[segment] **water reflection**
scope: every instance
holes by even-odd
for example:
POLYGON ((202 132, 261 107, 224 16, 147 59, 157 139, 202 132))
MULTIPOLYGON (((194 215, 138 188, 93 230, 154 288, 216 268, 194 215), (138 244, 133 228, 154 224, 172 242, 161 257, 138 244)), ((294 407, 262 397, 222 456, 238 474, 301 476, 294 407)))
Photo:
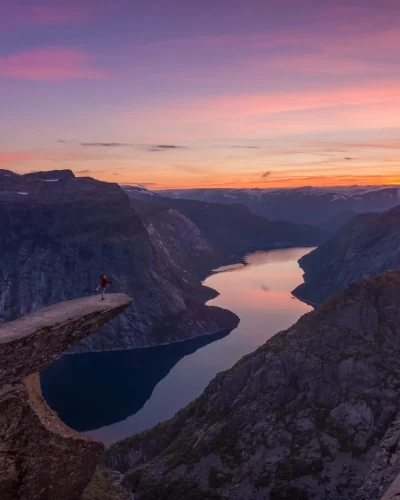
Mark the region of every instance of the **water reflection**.
POLYGON ((139 432, 173 416, 176 412, 201 394, 212 378, 219 372, 229 368, 243 356, 251 352, 276 333, 290 326, 312 308, 292 297, 291 292, 302 280, 302 272, 296 261, 311 250, 310 248, 295 248, 260 252, 247 256, 244 264, 222 268, 205 280, 205 284, 221 293, 210 304, 230 309, 240 317, 240 324, 231 334, 200 338, 194 341, 149 349, 104 353, 84 354, 64 357, 42 374, 42 385, 46 399, 68 425, 78 430, 92 429, 87 434, 108 444, 139 432))
POLYGON ((228 335, 228 331, 180 343, 143 349, 97 353, 87 353, 76 355, 65 355, 41 373, 41 383, 43 395, 49 404, 67 425, 81 432, 112 424, 122 420, 139 411, 150 397, 155 387, 183 357, 192 354, 197 350, 228 335))

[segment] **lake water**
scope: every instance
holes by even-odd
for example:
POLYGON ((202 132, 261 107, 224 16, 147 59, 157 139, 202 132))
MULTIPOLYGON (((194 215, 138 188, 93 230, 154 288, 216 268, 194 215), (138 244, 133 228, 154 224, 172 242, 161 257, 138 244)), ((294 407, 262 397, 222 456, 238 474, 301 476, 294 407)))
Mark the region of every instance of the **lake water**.
POLYGON ((204 284, 216 290, 221 294, 209 304, 230 309, 240 317, 240 324, 235 330, 180 343, 152 348, 102 353, 91 353, 64 356, 41 374, 42 389, 45 399, 67 425, 109 445, 115 441, 137 433, 173 416, 177 411, 201 394, 211 379, 219 372, 229 368, 242 357, 254 350, 279 331, 287 328, 312 308, 293 297, 290 292, 302 281, 302 272, 296 261, 312 248, 290 248, 250 254, 245 259, 246 265, 228 266, 220 269, 205 280, 204 284))

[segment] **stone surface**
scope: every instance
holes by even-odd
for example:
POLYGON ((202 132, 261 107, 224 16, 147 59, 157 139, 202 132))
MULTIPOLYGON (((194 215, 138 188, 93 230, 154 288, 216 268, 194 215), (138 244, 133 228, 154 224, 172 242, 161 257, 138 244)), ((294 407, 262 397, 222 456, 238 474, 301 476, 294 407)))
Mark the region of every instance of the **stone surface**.
POLYGON ((386 493, 382 498, 382 500, 399 500, 400 496, 400 476, 397 476, 396 478, 391 485, 386 493))
MULTIPOLYGON (((170 485, 188 484, 207 495, 212 493, 229 500, 288 500, 353 500, 357 492, 361 488, 379 450, 379 444, 400 412, 400 271, 354 282, 322 306, 304 316, 288 330, 278 333, 264 345, 215 378, 200 397, 178 413, 174 418, 150 430, 114 445, 106 452, 105 464, 126 474, 126 487, 140 499, 146 499, 148 492, 158 491, 161 498, 170 485)), ((167 498, 176 500, 186 496, 177 494, 167 498)))
POLYGON ((95 331, 103 324, 110 320, 126 309, 131 302, 131 298, 124 294, 108 294, 103 302, 99 296, 93 296, 60 303, 13 321, 0 325, 0 385, 14 382, 28 375, 39 371, 50 364, 75 343, 83 339, 95 331))
POLYGON ((38 371, 52 362, 73 344, 91 333, 129 306, 131 299, 125 294, 111 294, 103 301, 97 296, 61 303, 15 321, 0 326, 0 500, 78 500, 93 474, 104 446, 80 435, 63 424, 42 398, 38 371))

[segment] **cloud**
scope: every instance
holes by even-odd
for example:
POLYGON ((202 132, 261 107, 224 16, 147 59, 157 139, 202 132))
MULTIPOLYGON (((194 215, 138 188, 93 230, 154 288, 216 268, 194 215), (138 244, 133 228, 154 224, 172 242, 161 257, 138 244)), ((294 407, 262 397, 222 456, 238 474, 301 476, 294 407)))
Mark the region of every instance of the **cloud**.
POLYGON ((91 172, 90 170, 82 170, 78 171, 75 171, 76 174, 87 174, 91 172))
POLYGON ((337 148, 347 149, 366 150, 370 149, 375 150, 400 150, 400 139, 383 139, 379 142, 374 141, 356 142, 348 142, 344 141, 339 143, 331 142, 312 142, 309 144, 314 145, 322 146, 326 147, 326 150, 337 151, 336 147, 337 148))
POLYGON ((176 149, 183 149, 186 147, 177 145, 169 144, 160 144, 156 145, 148 146, 147 149, 150 152, 158 152, 176 149))
POLYGON ((134 146, 136 145, 128 143, 110 142, 81 142, 80 144, 81 146, 98 147, 109 147, 113 148, 114 147, 119 147, 134 146))
POLYGON ((103 72, 93 67, 90 62, 90 57, 85 53, 77 49, 55 48, 45 48, 41 49, 36 49, 5 57, 0 58, 0 77, 7 78, 50 82, 80 79, 99 80, 103 80, 112 78, 103 72))
POLYGON ((30 155, 24 153, 12 152, 0 153, 0 163, 3 162, 25 161, 28 161, 32 159, 30 155))
POLYGON ((58 140, 59 143, 72 144, 78 144, 84 147, 99 147, 110 148, 129 147, 133 147, 138 149, 142 151, 151 152, 159 152, 178 149, 185 149, 187 147, 173 144, 144 144, 126 143, 110 141, 111 142, 102 142, 98 141, 92 142, 83 142, 72 140, 58 140))
POLYGON ((347 158, 343 158, 348 161, 349 161, 353 159, 354 158, 349 157, 345 157, 347 158))
POLYGON ((213 171, 210 167, 206 167, 194 165, 173 164, 172 166, 173 168, 181 171, 184 172, 192 174, 208 174, 213 172, 213 171))
MULTIPOLYGON (((247 93, 215 96, 183 97, 172 103, 151 103, 135 110, 135 118, 138 123, 143 123, 143 133, 148 135, 152 133, 165 134, 167 130, 178 130, 174 140, 181 141, 193 138, 212 138, 223 134, 227 137, 250 137, 256 135, 266 134, 270 137, 286 134, 294 134, 348 129, 362 129, 397 128, 400 123, 399 115, 396 111, 400 106, 400 78, 392 80, 373 80, 333 87, 329 86, 313 89, 272 90, 260 93, 247 93), (157 116, 155 124, 148 121, 148 116, 157 116)), ((126 122, 131 119, 128 111, 126 122)))

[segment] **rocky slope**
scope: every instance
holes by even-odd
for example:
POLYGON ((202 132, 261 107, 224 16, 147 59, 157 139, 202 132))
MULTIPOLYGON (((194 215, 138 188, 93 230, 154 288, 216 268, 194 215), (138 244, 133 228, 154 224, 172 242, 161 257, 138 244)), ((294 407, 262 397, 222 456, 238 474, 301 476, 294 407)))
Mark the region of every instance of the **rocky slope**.
POLYGON ((321 303, 355 279, 366 276, 370 276, 400 267, 400 205, 382 214, 364 214, 356 216, 330 239, 315 250, 300 259, 299 264, 305 270, 304 283, 297 287, 293 293, 301 299, 311 303, 321 303))
POLYGON ((111 294, 103 302, 97 297, 89 297, 59 304, 0 326, 0 499, 5 500, 76 500, 90 481, 104 446, 80 435, 63 424, 55 413, 47 406, 41 394, 38 371, 49 365, 74 343, 90 334, 103 324, 121 313, 132 301, 125 294, 111 294))
MULTIPOLYGON (((172 419, 150 430, 114 445, 106 453, 105 464, 125 474, 124 485, 137 499, 176 499, 190 498, 288 500, 351 500, 363 485, 381 442, 400 409, 400 271, 354 282, 322 306, 304 316, 288 330, 279 333, 256 351, 240 360, 233 368, 218 375, 199 398, 182 410, 172 419)), ((397 439, 390 442, 391 453, 398 453, 397 439)))
POLYGON ((173 190, 160 192, 164 195, 175 198, 197 200, 209 203, 220 203, 227 204, 238 203, 246 205, 256 214, 262 215, 274 220, 285 220, 295 223, 320 225, 329 230, 325 223, 332 217, 348 212, 358 213, 373 212, 381 212, 389 209, 400 203, 400 186, 377 186, 361 187, 353 186, 351 187, 303 187, 291 189, 210 189, 173 190))
MULTIPOLYGON (((123 186, 132 201, 132 206, 138 211, 143 214, 152 226, 159 227, 168 225, 167 220, 172 217, 176 218, 178 214, 196 228, 199 236, 202 240, 207 242, 212 253, 200 255, 197 251, 196 259, 192 259, 199 270, 209 267, 210 258, 214 264, 226 263, 230 257, 242 257, 245 253, 261 249, 265 250, 278 247, 303 246, 313 246, 327 239, 328 233, 320 228, 304 224, 295 224, 285 221, 271 221, 264 217, 252 213, 250 209, 244 205, 232 204, 227 205, 182 199, 174 199, 161 196, 139 188, 123 186)), ((163 241, 168 240, 168 234, 172 234, 168 226, 168 231, 163 234, 163 241)))
POLYGON ((175 216, 176 228, 173 250, 147 227, 141 214, 133 209, 126 194, 115 184, 100 182, 90 178, 77 178, 69 171, 42 172, 21 176, 1 170, 0 198, 0 321, 10 320, 60 301, 92 294, 98 284, 100 272, 106 272, 115 282, 109 291, 125 291, 134 298, 134 304, 127 312, 75 347, 75 351, 120 349, 167 343, 234 328, 239 320, 234 314, 218 308, 206 307, 204 303, 211 293, 201 288, 198 278, 182 267, 190 253, 209 255, 211 250, 198 234, 192 223, 179 215, 175 216))

